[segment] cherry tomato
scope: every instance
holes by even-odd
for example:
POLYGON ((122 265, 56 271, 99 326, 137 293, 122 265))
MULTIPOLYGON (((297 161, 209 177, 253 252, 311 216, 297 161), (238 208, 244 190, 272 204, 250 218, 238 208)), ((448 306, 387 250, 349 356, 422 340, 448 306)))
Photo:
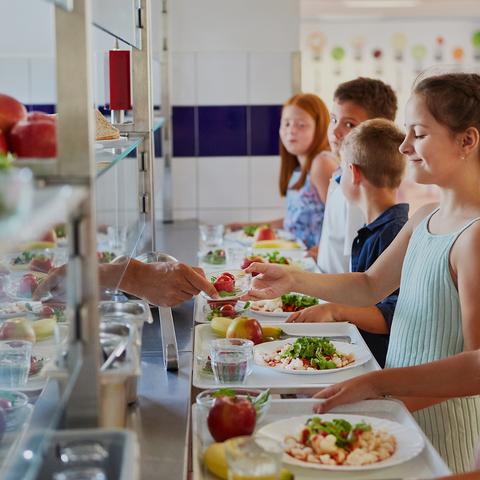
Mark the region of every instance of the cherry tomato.
POLYGON ((234 275, 228 272, 225 272, 221 274, 221 276, 225 276, 231 279, 231 280, 235 280, 235 279, 234 275))
POLYGON ((233 292, 234 290, 234 280, 233 280, 228 277, 224 276, 221 276, 217 278, 217 279, 213 284, 217 291, 233 292))
POLYGON ((222 315, 222 316, 234 318, 236 314, 235 307, 229 304, 225 305, 220 308, 220 312, 222 315))

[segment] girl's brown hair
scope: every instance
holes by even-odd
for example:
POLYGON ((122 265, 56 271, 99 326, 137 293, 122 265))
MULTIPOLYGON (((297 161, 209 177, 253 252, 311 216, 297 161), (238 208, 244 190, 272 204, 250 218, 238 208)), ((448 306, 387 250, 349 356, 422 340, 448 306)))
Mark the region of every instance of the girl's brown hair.
MULTIPOLYGON (((310 171, 313 160, 319 153, 325 150, 330 150, 327 135, 327 131, 329 123, 329 112, 325 104, 317 95, 311 94, 296 94, 287 101, 283 106, 295 106, 302 109, 314 119, 315 123, 315 129, 313 141, 307 153, 307 160, 302 168, 298 181, 290 188, 295 189, 299 189, 304 185, 307 175, 310 171)), ((279 184, 281 196, 285 196, 287 192, 290 179, 294 171, 299 165, 299 163, 296 156, 288 152, 280 140, 280 146, 281 166, 279 184)))
POLYGON ((450 73, 423 78, 413 86, 413 93, 420 95, 424 98, 427 108, 437 122, 447 127, 454 133, 460 133, 471 127, 476 127, 480 132, 480 75, 472 73, 450 73))

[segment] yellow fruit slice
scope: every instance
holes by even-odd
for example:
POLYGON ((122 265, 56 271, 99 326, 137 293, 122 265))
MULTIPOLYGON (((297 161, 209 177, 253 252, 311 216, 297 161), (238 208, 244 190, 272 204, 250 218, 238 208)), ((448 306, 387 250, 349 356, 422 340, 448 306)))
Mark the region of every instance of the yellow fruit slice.
POLYGON ((45 249, 54 248, 56 247, 56 243, 47 241, 33 241, 21 245, 19 249, 23 251, 36 250, 41 250, 45 249))
POLYGON ((39 320, 33 321, 32 325, 36 336, 37 342, 48 338, 54 335, 55 325, 56 327, 56 320, 54 316, 49 318, 44 318, 39 320))
POLYGON ((213 332, 218 335, 225 338, 227 330, 233 319, 226 317, 213 317, 211 321, 211 327, 213 332))
POLYGON ((280 480, 294 480, 294 476, 292 472, 285 468, 282 468, 280 472, 279 479, 280 480))
POLYGON ((264 337, 270 337, 274 339, 278 339, 283 334, 283 330, 280 327, 268 325, 262 325, 262 330, 264 337))
POLYGON ((299 249, 300 245, 294 241, 283 240, 265 240, 254 242, 252 246, 254 248, 277 249, 288 250, 299 249))
POLYGON ((219 478, 225 480, 227 480, 228 476, 228 470, 226 457, 225 452, 224 443, 214 443, 207 447, 204 453, 203 460, 204 464, 208 470, 219 478))

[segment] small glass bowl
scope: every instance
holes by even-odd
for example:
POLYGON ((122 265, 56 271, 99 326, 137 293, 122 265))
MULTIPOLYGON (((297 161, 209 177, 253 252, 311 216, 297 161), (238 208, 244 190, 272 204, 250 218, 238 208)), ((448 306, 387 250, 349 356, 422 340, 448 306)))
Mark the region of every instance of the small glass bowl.
POLYGON ((26 419, 28 400, 28 396, 21 392, 0 390, 0 400, 10 402, 11 407, 2 407, 0 402, 0 406, 5 413, 6 421, 6 431, 14 431, 19 429, 26 419))
MULTIPOLYGON (((215 389, 210 389, 204 391, 197 395, 196 400, 196 404, 208 411, 211 407, 216 397, 215 398, 214 394, 219 391, 215 389)), ((250 398, 254 399, 260 395, 264 391, 260 389, 244 389, 240 388, 230 389, 229 390, 233 391, 236 397, 241 398, 250 398)), ((271 401, 271 394, 268 398, 264 403, 258 407, 257 412, 257 417, 256 422, 258 423, 264 418, 270 407, 271 401)))

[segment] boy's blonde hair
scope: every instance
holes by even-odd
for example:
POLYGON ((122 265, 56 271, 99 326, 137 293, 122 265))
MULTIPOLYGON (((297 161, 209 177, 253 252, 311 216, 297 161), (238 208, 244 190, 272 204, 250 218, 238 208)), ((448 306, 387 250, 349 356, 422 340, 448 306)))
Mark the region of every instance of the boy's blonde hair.
POLYGON ((399 148, 404 139, 405 135, 391 120, 376 118, 361 123, 346 136, 341 147, 342 152, 349 151, 351 163, 359 166, 365 178, 374 186, 380 188, 398 188, 402 180, 406 164, 405 156, 400 153, 399 148))

